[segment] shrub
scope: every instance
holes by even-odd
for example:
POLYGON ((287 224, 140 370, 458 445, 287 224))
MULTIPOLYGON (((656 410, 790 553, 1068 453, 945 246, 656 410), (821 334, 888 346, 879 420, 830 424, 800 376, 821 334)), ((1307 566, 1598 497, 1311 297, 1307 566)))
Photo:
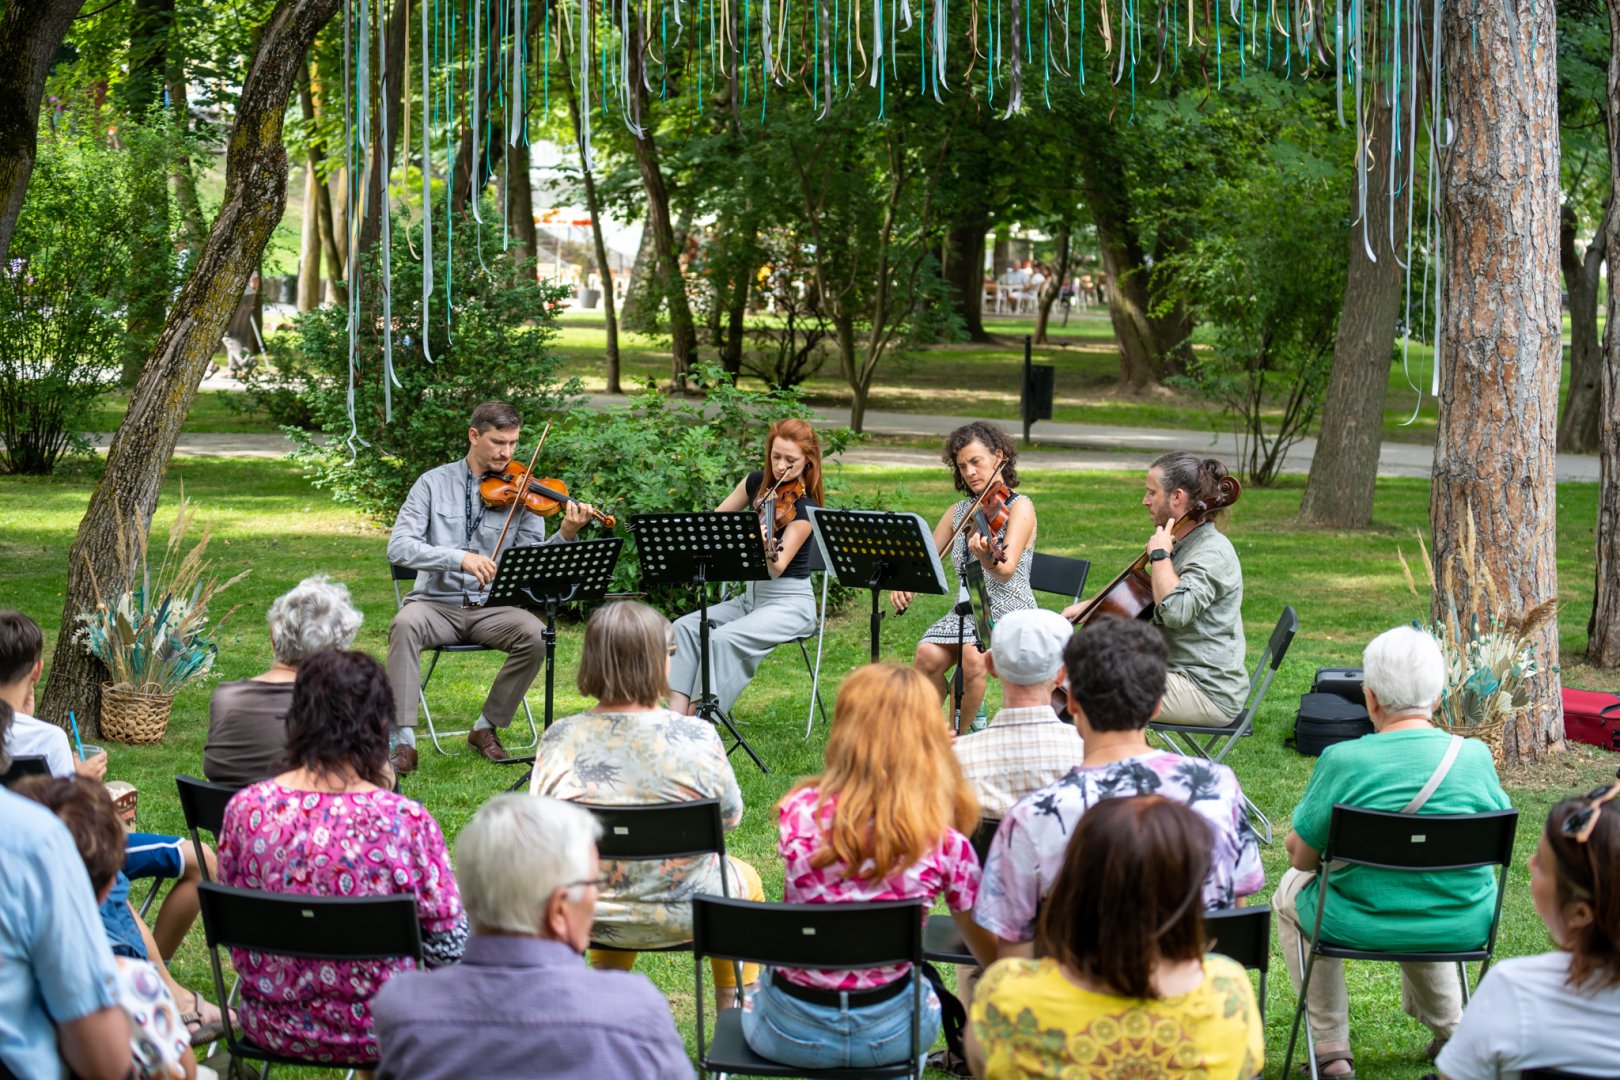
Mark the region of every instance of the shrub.
POLYGON ((123 306, 131 257, 127 217, 129 196, 122 152, 108 145, 94 125, 79 126, 64 121, 40 134, 36 163, 11 245, 9 264, 0 269, 0 435, 4 441, 0 465, 13 473, 49 473, 68 451, 89 448, 83 433, 99 395, 117 384, 124 337, 123 306))
MULTIPOLYGON (((317 486, 383 520, 392 520, 418 474, 465 453, 469 413, 480 401, 507 400, 521 412, 533 439, 545 417, 569 408, 576 384, 560 380, 558 357, 548 347, 555 333, 555 306, 568 290, 535 282, 531 266, 494 255, 500 250, 499 213, 487 208, 483 226, 467 215, 457 219, 453 245, 447 245, 443 210, 434 214, 435 287, 426 324, 427 355, 423 354, 422 265, 412 254, 406 221, 396 218, 392 228, 393 372, 399 384, 391 389, 392 418, 386 416, 379 259, 369 259, 361 311, 351 430, 348 309, 334 304, 297 316, 286 341, 277 344, 278 371, 307 405, 314 431, 284 427, 317 486), (445 274, 445 251, 451 252, 451 273, 445 274), (447 326, 445 304, 450 304, 454 320, 447 326), (478 253, 478 228, 487 258, 478 253)), ((549 442, 538 468, 556 459, 549 442)), ((419 243, 420 227, 410 230, 419 243)))

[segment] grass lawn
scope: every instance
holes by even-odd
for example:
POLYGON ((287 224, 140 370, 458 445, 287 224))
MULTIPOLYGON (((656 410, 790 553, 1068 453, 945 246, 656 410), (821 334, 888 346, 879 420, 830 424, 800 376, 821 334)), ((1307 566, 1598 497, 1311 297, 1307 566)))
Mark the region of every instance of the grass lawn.
MULTIPOLYGON (((1246 564, 1245 623, 1252 657, 1262 647, 1284 603, 1297 606, 1302 629, 1258 719, 1258 731, 1230 758, 1249 795, 1284 829, 1313 764, 1283 746, 1296 701, 1318 666, 1354 664, 1372 634, 1427 612, 1407 591, 1395 552, 1416 553, 1415 530, 1426 527, 1427 484, 1416 480, 1380 480, 1374 530, 1352 534, 1299 529, 1293 525, 1303 481, 1288 481, 1275 490, 1249 490, 1226 526, 1246 564)), ((384 568, 385 532, 311 488, 287 462, 183 459, 173 462, 155 524, 165 530, 181 482, 214 533, 209 552, 224 575, 251 565, 254 573, 225 596, 243 607, 225 629, 218 671, 226 679, 258 673, 271 661, 263 614, 271 600, 306 574, 323 571, 348 584, 366 617, 358 645, 382 657, 394 599, 384 568)), ((763 776, 741 755, 734 759, 748 809, 730 848, 762 870, 768 895, 779 897, 782 883, 771 807, 795 778, 817 770, 825 729, 804 740, 809 680, 794 649, 784 647, 769 659, 734 711, 773 771, 763 776)), ((3 604, 30 612, 56 637, 64 587, 66 551, 91 490, 86 479, 0 477, 0 561, 6 568, 3 604)), ((1109 577, 1138 550, 1146 534, 1137 476, 1029 470, 1023 488, 1040 507, 1040 549, 1092 559, 1099 578, 1109 577)), ((1506 957, 1545 950, 1546 934, 1532 910, 1524 864, 1550 803, 1612 774, 1615 757, 1579 747, 1553 762, 1504 776, 1505 785, 1524 815, 1498 954, 1506 957)), ((182 826, 171 779, 178 773, 199 774, 210 688, 200 685, 180 694, 165 743, 151 748, 112 747, 110 775, 139 785, 143 829, 178 832, 182 826)), ((1431 1068, 1420 1056, 1429 1034, 1401 1013, 1394 966, 1353 964, 1349 970, 1356 1063, 1363 1076, 1416 1078, 1431 1068)), ((426 804, 453 838, 478 806, 515 778, 484 764, 459 742, 441 757, 424 740, 421 772, 409 779, 406 791, 426 804)), ((1577 655, 1590 609, 1595 485, 1566 485, 1560 489, 1558 529, 1564 651, 1577 655)), ((842 480, 853 491, 888 494, 895 505, 934 517, 952 496, 943 471, 848 469, 842 480)), ((460 727, 474 714, 496 664, 488 658, 455 657, 445 662, 431 689, 437 716, 460 727)), ((830 620, 824 674, 829 690, 866 656, 868 620, 859 602, 830 620)), ((649 954, 639 966, 668 993, 689 1045, 693 1039, 690 958, 649 954)), ((1277 956, 1268 1007, 1268 1075, 1276 1077, 1294 996, 1277 956)), ((915 637, 944 608, 944 598, 922 598, 916 612, 884 623, 884 656, 908 660, 915 637)), ((581 633, 572 623, 560 632, 557 709, 560 717, 586 704, 572 689, 581 633)), ((195 932, 176 958, 179 977, 187 985, 208 986, 201 934, 195 932)), ((1264 850, 1270 892, 1286 864, 1281 842, 1264 850)), ((1566 662, 1566 679, 1578 685, 1603 685, 1603 680, 1566 662)), ((539 687, 530 698, 538 714, 542 700, 539 687)))
MULTIPOLYGON (((233 402, 239 402, 244 396, 241 391, 200 389, 182 429, 183 433, 278 433, 279 427, 262 411, 248 413, 233 407, 233 402)), ((118 428, 128 410, 129 392, 120 390, 103 395, 89 421, 87 430, 94 432, 113 432, 118 428)))

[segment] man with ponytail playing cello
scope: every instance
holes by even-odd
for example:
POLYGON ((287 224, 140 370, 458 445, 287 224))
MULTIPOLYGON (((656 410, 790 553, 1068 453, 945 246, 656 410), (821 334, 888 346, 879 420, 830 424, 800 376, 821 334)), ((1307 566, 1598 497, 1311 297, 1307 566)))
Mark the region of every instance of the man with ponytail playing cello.
MULTIPOLYGON (((1147 508, 1156 528, 1146 545, 1153 603, 1150 621, 1161 630, 1168 648, 1167 685, 1156 720, 1176 724, 1224 728, 1240 713, 1249 691, 1242 613, 1243 582, 1241 566, 1230 540, 1215 527, 1212 512, 1178 540, 1173 537, 1175 525, 1201 502, 1214 504, 1227 469, 1216 459, 1203 459, 1188 451, 1173 451, 1158 458, 1148 470, 1143 506, 1147 508)), ((1062 614, 1072 621, 1091 605, 1090 601, 1069 606, 1062 614)))

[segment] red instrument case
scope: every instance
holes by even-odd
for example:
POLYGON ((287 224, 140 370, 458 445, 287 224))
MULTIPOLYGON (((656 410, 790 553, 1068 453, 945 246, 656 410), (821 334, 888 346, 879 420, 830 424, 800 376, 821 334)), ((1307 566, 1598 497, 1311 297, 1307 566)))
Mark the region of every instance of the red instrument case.
POLYGON ((1569 739, 1599 746, 1611 750, 1620 750, 1620 697, 1613 693, 1563 688, 1562 695, 1565 735, 1569 739))

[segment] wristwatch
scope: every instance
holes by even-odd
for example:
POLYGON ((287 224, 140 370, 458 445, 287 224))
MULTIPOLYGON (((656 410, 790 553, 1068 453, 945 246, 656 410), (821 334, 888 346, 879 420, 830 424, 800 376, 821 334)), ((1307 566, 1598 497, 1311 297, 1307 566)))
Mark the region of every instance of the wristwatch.
POLYGON ((1164 549, 1156 549, 1149 553, 1149 561, 1154 563, 1171 558, 1172 553, 1164 549))

